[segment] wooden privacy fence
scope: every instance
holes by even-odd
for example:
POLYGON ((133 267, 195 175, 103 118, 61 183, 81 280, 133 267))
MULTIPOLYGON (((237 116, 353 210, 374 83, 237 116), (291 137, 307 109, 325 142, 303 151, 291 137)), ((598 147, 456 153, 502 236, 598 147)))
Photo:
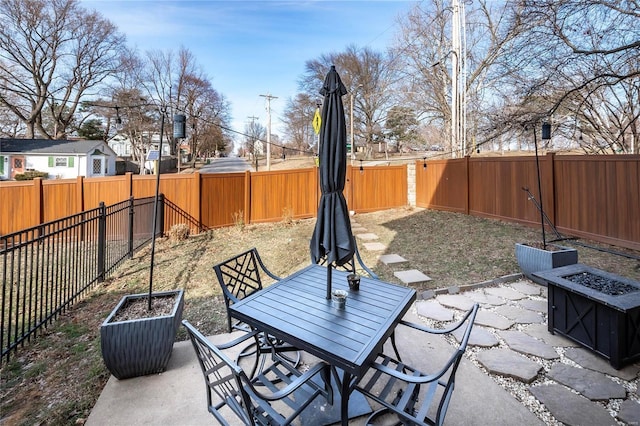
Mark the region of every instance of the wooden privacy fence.
MULTIPOLYGON (((281 221, 285 218, 301 219, 316 217, 320 193, 317 167, 278 171, 217 174, 166 174, 160 176, 160 191, 165 198, 164 226, 166 230, 179 223, 188 223, 193 233, 206 229, 232 225, 241 220, 244 224, 281 221)), ((0 183, 0 236, 97 207, 100 202, 111 204, 134 197, 138 199, 155 195, 156 176, 127 175, 101 178, 83 178, 60 180, 40 180, 0 183)), ((382 167, 347 168, 347 181, 345 193, 350 210, 358 212, 381 210, 407 205, 407 165, 382 167)))
MULTIPOLYGON (((415 185, 408 182, 407 165, 364 167, 348 167, 345 194, 350 211, 369 212, 408 205, 408 194, 415 190, 416 206, 450 211, 516 222, 534 226, 540 224, 540 214, 523 189, 528 188, 537 199, 538 189, 535 156, 520 157, 490 157, 427 161, 419 160, 410 168, 415 169, 415 185)), ((540 157, 543 208, 560 232, 633 249, 640 250, 640 155, 585 156, 559 156, 550 154, 540 157)), ((279 221, 285 218, 301 219, 315 217, 320 194, 317 167, 279 171, 218 174, 161 174, 160 190, 165 196, 164 229, 179 223, 188 223, 193 231, 232 225, 241 220, 244 224, 279 221)), ((123 176, 0 183, 0 236, 9 233, 97 207, 100 201, 111 204, 133 197, 138 198, 154 196, 156 176, 142 176, 129 174, 123 176)))
MULTIPOLYGON (((640 155, 560 156, 548 154, 539 158, 540 167, 543 210, 561 233, 568 235, 588 238, 622 247, 640 250, 640 155)), ((450 160, 427 161, 426 170, 422 161, 416 161, 416 205, 420 207, 443 210, 516 222, 534 226, 540 225, 540 213, 523 188, 528 188, 535 197, 539 199, 535 156, 515 157, 466 158, 450 160)))

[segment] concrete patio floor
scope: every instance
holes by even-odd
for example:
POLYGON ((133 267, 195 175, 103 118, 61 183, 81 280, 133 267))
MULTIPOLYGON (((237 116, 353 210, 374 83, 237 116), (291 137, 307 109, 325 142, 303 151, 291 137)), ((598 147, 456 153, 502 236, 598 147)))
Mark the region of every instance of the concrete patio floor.
MULTIPOLYGON (((201 371, 190 342, 176 342, 167 371, 161 374, 118 381, 113 375, 109 380, 86 422, 87 426, 104 425, 206 425, 215 424, 215 419, 207 412, 205 387, 201 371)), ((533 425, 542 423, 536 416, 493 380, 467 359, 463 359, 457 374, 456 388, 445 420, 448 425, 509 425, 520 424, 533 425)), ((397 342, 403 358, 408 364, 428 368, 429 364, 441 365, 450 355, 454 347, 439 336, 429 336, 400 326, 397 330, 397 342)), ((212 342, 219 343, 231 340, 229 333, 209 337, 212 342)), ((422 321, 416 316, 414 306, 404 319, 416 322, 422 321)), ((367 415, 350 420, 350 425, 364 425, 367 415)), ((305 358, 305 362, 314 362, 305 358)))

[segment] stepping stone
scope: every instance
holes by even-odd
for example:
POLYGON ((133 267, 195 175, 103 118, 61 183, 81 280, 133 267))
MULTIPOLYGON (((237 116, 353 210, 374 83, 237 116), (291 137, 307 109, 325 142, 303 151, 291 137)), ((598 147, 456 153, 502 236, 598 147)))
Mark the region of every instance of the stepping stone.
POLYGON ((614 369, 607 360, 598 356, 583 348, 570 348, 565 352, 565 356, 583 367, 625 380, 630 381, 635 380, 640 372, 640 364, 633 364, 625 367, 619 370, 614 369))
MULTIPOLYGON (((638 424, 638 419, 640 419, 640 402, 634 401, 629 399, 622 402, 618 413, 618 419, 626 423, 626 424, 633 425, 634 423, 638 424)), ((640 390, 640 386, 638 389, 640 390)))
POLYGON ((515 290, 526 295, 535 296, 541 295, 540 294, 542 286, 523 281, 519 281, 511 284, 511 287, 515 290))
POLYGON ((372 233, 361 233, 363 234, 358 234, 355 236, 364 241, 370 241, 379 239, 379 238, 376 234, 372 233))
POLYGON ((374 242, 372 243, 363 243, 364 248, 369 251, 381 251, 386 250, 387 246, 379 242, 374 242))
POLYGON ((366 233, 367 231, 367 229, 363 227, 357 226, 352 226, 352 232, 354 235, 360 233, 366 233))
POLYGON ((543 317, 539 313, 524 309, 519 308, 512 306, 500 306, 495 309, 496 313, 504 316, 520 324, 541 323, 544 321, 543 317))
POLYGON ((488 311, 480 309, 476 315, 475 324, 477 324, 489 327, 498 329, 505 330, 513 326, 514 322, 509 320, 504 317, 488 311))
POLYGON ((384 254, 386 255, 381 255, 380 254, 379 259, 383 264, 387 265, 408 262, 408 260, 397 254, 384 254))
POLYGON ((509 300, 518 300, 522 299, 526 297, 523 293, 517 291, 511 288, 505 287, 491 287, 485 289, 485 294, 497 296, 509 300))
POLYGON ((519 306, 520 306, 526 309, 543 313, 547 313, 548 309, 548 303, 544 300, 525 299, 517 302, 519 306))
POLYGON ((523 331, 530 336, 539 339, 543 341, 547 344, 552 346, 563 347, 575 347, 579 346, 579 344, 565 337, 558 334, 551 334, 548 330, 547 324, 531 324, 523 327, 523 331))
POLYGON ((537 377, 538 373, 542 368, 542 366, 531 360, 508 349, 502 349, 498 348, 478 353, 477 360, 491 373, 513 378, 526 383, 530 383, 537 377))
POLYGON ((424 282, 431 281, 431 278, 419 271, 414 269, 415 270, 398 271, 394 272, 394 276, 401 280, 405 284, 409 285, 410 284, 415 284, 424 282))
POLYGON ((442 321, 444 322, 453 320, 454 316, 454 312, 451 310, 443 307, 442 305, 435 301, 421 301, 416 303, 416 307, 418 315, 437 321, 442 321))
POLYGON ((549 377, 573 389, 593 401, 603 401, 618 398, 622 399, 626 398, 626 389, 621 385, 616 383, 612 380, 602 373, 584 368, 573 367, 562 363, 558 363, 551 368, 549 372, 549 377))
POLYGON ((437 301, 442 304, 442 305, 460 310, 467 311, 471 309, 474 305, 474 301, 462 295, 441 295, 437 297, 437 301))
MULTIPOLYGON (((499 343, 498 339, 490 332, 486 328, 474 325, 471 332, 469 339, 468 344, 472 346, 485 347, 490 347, 497 346, 499 343)), ((464 335, 464 330, 462 327, 452 333, 459 344, 461 342, 464 335)))
POLYGON ((531 355, 549 360, 561 358, 559 355, 552 346, 545 344, 545 343, 519 331, 502 331, 498 333, 512 350, 519 352, 526 355, 531 355))
POLYGON ((555 384, 546 385, 531 387, 530 390, 534 397, 544 404, 551 413, 558 421, 569 425, 594 426, 617 425, 617 423, 605 408, 597 403, 591 401, 584 397, 574 393, 561 385, 555 384))
POLYGON ((505 304, 506 300, 500 297, 492 295, 487 295, 481 290, 474 291, 468 292, 465 295, 474 301, 479 303, 482 305, 490 305, 497 306, 505 304))
POLYGON ((434 299, 436 296, 436 292, 433 290, 425 290, 418 294, 418 299, 421 300, 425 300, 434 299))

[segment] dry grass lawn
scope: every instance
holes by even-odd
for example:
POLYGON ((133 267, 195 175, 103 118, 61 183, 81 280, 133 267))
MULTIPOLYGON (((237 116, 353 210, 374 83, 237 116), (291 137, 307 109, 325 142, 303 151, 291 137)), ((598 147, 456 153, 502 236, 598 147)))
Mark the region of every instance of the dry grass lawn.
MULTIPOLYGON (((99 345, 99 326, 123 294, 146 292, 148 283, 149 269, 149 250, 145 249, 119 269, 113 277, 93 290, 82 302, 77 304, 2 367, 2 379, 0 425, 81 424, 89 414, 109 376, 102 362, 99 345)), ((357 215, 352 219, 371 233, 375 233, 388 248, 385 253, 397 253, 410 261, 403 268, 423 271, 433 279, 426 287, 439 288, 480 282, 520 272, 514 257, 514 243, 539 240, 539 230, 516 225, 458 214, 406 208, 357 215)), ((284 276, 309 264, 309 239, 316 220, 305 220, 218 229, 180 241, 163 238, 157 242, 154 275, 154 290, 185 289, 185 304, 184 317, 208 334, 214 334, 224 330, 225 307, 211 266, 250 247, 257 247, 267 266, 277 275, 284 276)), ((580 262, 639 280, 640 268, 637 261, 585 248, 578 248, 580 262)), ((394 269, 378 262, 377 254, 365 251, 360 242, 361 251, 366 263, 384 280, 400 283, 393 275, 394 269)), ((185 340, 186 336, 181 329, 178 338, 185 340)))

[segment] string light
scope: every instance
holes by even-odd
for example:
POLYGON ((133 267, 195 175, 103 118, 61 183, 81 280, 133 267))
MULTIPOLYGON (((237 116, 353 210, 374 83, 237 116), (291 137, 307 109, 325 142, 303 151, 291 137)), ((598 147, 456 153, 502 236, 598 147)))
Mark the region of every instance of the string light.
POLYGON ((362 159, 358 160, 360 161, 360 165, 359 170, 360 174, 363 174, 364 171, 363 166, 362 159))
POLYGON ((427 169, 426 158, 427 157, 423 157, 423 170, 426 170, 427 169))

